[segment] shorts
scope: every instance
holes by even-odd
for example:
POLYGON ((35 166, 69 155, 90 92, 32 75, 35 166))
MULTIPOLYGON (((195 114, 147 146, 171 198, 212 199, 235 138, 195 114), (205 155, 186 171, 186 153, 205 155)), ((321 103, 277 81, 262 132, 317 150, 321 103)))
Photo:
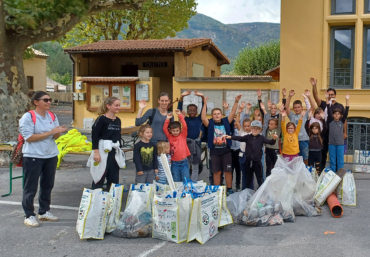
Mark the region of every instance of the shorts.
POLYGON ((303 160, 308 160, 309 152, 309 141, 299 141, 299 156, 302 156, 303 158, 303 160))
POLYGON ((212 173, 215 173, 220 171, 225 172, 231 172, 232 170, 232 157, 231 152, 226 153, 221 155, 211 155, 212 169, 212 173))

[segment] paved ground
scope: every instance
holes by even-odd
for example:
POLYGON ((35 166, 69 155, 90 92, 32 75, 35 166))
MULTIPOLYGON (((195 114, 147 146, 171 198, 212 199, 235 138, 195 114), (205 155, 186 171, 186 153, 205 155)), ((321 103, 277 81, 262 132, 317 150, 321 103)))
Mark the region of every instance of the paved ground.
MULTIPOLYGON (((176 244, 150 238, 138 239, 123 239, 108 235, 102 240, 80 240, 75 229, 78 208, 83 188, 91 186, 91 178, 89 170, 85 167, 87 156, 67 156, 61 167, 57 172, 55 187, 52 194, 52 204, 59 208, 52 208, 52 212, 60 218, 60 222, 50 223, 44 222, 37 228, 29 228, 23 225, 23 211, 20 204, 22 197, 21 180, 15 180, 13 184, 13 193, 8 197, 0 198, 0 256, 126 256, 272 256, 369 256, 370 246, 369 241, 370 237, 369 212, 370 214, 369 186, 370 174, 355 174, 358 198, 358 206, 354 208, 344 208, 344 217, 335 220, 329 213, 327 206, 323 206, 323 215, 317 218, 297 217, 296 223, 287 223, 280 226, 261 228, 256 228, 237 225, 230 225, 220 230, 219 234, 204 245, 195 242, 176 244), (324 234, 329 231, 336 234, 324 234)), ((9 180, 8 169, 0 166, 0 194, 8 193, 9 180)), ((134 183, 134 174, 133 163, 129 161, 125 170, 121 170, 120 182, 125 175, 127 184, 134 183)), ((200 175, 200 179, 208 179, 208 169, 200 175)), ((16 168, 13 176, 21 174, 21 169, 16 168)), ((127 200, 125 192, 123 203, 127 200)))

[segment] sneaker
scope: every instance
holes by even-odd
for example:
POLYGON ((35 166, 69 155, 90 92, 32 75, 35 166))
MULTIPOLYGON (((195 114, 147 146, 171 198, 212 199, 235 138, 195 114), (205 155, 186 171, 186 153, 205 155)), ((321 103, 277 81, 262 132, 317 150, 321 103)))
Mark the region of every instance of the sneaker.
POLYGON ((229 196, 229 195, 234 193, 234 192, 231 188, 228 192, 227 190, 227 196, 229 196))
POLYGON ((33 227, 38 227, 39 225, 39 224, 35 216, 30 216, 29 218, 25 218, 24 223, 26 226, 33 227))
POLYGON ((58 221, 59 219, 59 218, 55 216, 51 213, 49 212, 44 213, 46 214, 40 215, 39 213, 38 218, 38 219, 42 221, 58 221))

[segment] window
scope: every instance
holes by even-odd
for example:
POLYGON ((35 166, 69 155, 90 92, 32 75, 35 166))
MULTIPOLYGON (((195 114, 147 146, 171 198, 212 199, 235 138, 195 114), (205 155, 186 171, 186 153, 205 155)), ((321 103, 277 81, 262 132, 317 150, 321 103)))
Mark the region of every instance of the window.
POLYGON ((193 72, 192 76, 195 77, 204 77, 204 66, 200 64, 194 63, 193 64, 193 72))
POLYGON ((98 111, 98 110, 105 98, 112 96, 119 98, 121 102, 121 109, 120 107, 121 112, 135 112, 135 108, 136 102, 135 103, 136 87, 135 82, 128 82, 126 83, 99 83, 101 84, 93 83, 88 83, 87 88, 87 109, 90 111, 98 111))
POLYGON ((362 80, 362 85, 363 89, 365 87, 369 88, 370 86, 370 26, 365 26, 364 29, 364 41, 363 48, 364 46, 363 55, 363 61, 362 80))
POLYGON ((364 0, 365 2, 365 7, 364 12, 366 13, 370 13, 370 0, 364 0))
MULTIPOLYGON (((332 0, 331 3, 331 13, 332 15, 341 14, 355 14, 356 12, 356 0, 332 0)), ((367 1, 369 0, 364 0, 367 1)))
POLYGON ((33 76, 27 76, 27 85, 29 90, 33 90, 34 88, 34 80, 33 76))
POLYGON ((329 83, 331 87, 338 88, 353 88, 354 46, 354 26, 349 26, 347 27, 332 27, 331 31, 330 60, 330 69, 329 74, 330 79, 329 83))

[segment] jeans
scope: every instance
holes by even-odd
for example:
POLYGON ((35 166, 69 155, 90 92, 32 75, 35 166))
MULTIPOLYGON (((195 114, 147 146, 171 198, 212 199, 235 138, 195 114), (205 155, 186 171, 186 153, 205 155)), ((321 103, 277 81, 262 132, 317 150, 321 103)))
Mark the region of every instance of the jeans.
POLYGON ((332 171, 336 172, 340 169, 344 167, 344 145, 329 145, 329 151, 330 163, 330 167, 332 171))
POLYGON ((186 179, 188 179, 190 178, 189 169, 188 160, 186 157, 185 159, 178 161, 172 161, 171 165, 172 173, 173 178, 174 182, 184 182, 186 177, 186 179))
POLYGON ((302 156, 303 158, 303 160, 308 160, 309 150, 309 141, 299 141, 299 156, 302 156))
POLYGON ((50 158, 46 159, 27 157, 23 157, 24 181, 24 186, 22 204, 25 213, 27 218, 31 216, 35 216, 34 209, 34 198, 36 194, 38 187, 39 182, 40 184, 39 197, 39 214, 44 214, 50 210, 51 196, 51 192, 54 185, 56 169, 58 158, 57 156, 50 158))

